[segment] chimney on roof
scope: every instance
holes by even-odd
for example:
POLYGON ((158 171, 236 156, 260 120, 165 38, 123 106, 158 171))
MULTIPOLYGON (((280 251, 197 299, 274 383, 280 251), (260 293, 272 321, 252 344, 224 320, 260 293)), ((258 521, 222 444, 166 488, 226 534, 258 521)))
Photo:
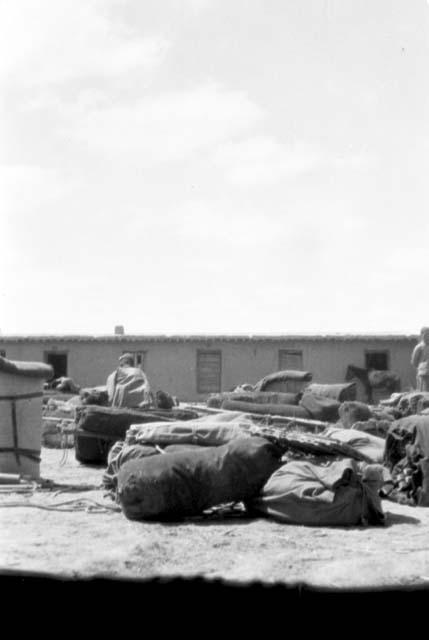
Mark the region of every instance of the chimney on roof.
POLYGON ((118 325, 114 327, 114 334, 117 335, 124 335, 125 331, 124 330, 124 326, 122 325, 118 325))

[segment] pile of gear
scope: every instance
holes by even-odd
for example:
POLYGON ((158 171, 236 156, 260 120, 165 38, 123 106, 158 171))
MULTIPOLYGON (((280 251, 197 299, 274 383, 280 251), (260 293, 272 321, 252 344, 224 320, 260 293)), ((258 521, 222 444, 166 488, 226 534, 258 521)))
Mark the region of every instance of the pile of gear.
POLYGON ((323 526, 382 525, 384 521, 381 499, 388 499, 411 505, 429 506, 429 392, 394 392, 376 405, 356 401, 356 381, 328 384, 313 382, 311 372, 283 371, 272 373, 253 385, 241 385, 234 390, 210 395, 206 403, 180 404, 168 393, 161 391, 153 394, 142 380, 131 382, 129 371, 120 384, 126 385, 119 392, 103 387, 81 390, 79 395, 66 401, 49 399, 47 408, 57 401, 57 410, 71 413, 70 421, 74 421, 74 442, 76 459, 83 464, 101 464, 107 466, 103 478, 103 486, 129 519, 137 520, 178 520, 191 517, 207 517, 214 512, 239 513, 244 517, 269 517, 281 522, 323 526), (126 406, 135 389, 140 401, 126 406))

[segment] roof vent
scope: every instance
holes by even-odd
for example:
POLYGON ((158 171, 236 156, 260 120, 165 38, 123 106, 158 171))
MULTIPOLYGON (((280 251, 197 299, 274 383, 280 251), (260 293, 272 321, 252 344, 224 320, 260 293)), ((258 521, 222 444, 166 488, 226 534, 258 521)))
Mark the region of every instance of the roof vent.
POLYGON ((124 330, 124 326, 122 325, 118 325, 114 327, 114 334, 117 335, 124 335, 125 331, 124 330))

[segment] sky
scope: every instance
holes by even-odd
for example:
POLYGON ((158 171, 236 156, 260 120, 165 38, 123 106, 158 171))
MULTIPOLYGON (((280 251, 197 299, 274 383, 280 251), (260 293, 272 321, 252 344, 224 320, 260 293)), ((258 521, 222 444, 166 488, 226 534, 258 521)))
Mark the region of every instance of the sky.
POLYGON ((111 334, 118 323, 129 333, 416 333, 429 322, 429 195, 429 2, 423 0, 101 0, 0 0, 0 330, 2 334, 111 334))

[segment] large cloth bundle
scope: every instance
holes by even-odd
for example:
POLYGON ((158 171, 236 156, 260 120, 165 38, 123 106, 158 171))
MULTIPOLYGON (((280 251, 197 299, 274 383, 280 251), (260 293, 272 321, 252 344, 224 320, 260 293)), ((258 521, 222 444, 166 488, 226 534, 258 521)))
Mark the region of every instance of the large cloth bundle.
POLYGON ((75 394, 58 392, 57 390, 43 389, 43 396, 42 401, 44 405, 48 404, 51 400, 55 401, 64 402, 72 401, 76 404, 82 404, 80 396, 75 394))
POLYGON ((163 423, 154 423, 146 425, 132 425, 126 435, 126 444, 146 444, 164 446, 172 444, 192 444, 210 447, 211 446, 220 446, 238 438, 251 437, 251 434, 246 431, 249 423, 243 421, 243 427, 240 423, 223 423, 214 421, 196 420, 183 423, 177 422, 169 424, 163 423))
POLYGON ((280 383, 290 381, 295 381, 304 383, 312 381, 312 373, 306 371, 294 370, 284 370, 272 373, 259 380, 254 387, 254 391, 266 391, 273 390, 280 383))
POLYGON ((72 378, 64 376, 61 376, 50 383, 53 389, 55 389, 60 392, 70 393, 75 394, 79 394, 80 390, 80 386, 76 384, 72 378))
POLYGON ((388 432, 392 424, 392 420, 381 420, 373 418, 365 421, 358 421, 353 424, 353 430, 359 431, 373 435, 385 440, 388 432))
POLYGON ((0 356, 0 472, 27 475, 34 479, 38 479, 40 471, 40 458, 42 439, 42 402, 44 381, 52 376, 53 370, 50 366, 43 363, 34 362, 12 361, 0 356))
POLYGON ((103 387, 82 388, 80 391, 81 404, 90 405, 109 406, 109 401, 107 387, 103 386, 103 387))
POLYGON ((276 415, 288 417, 305 418, 311 418, 311 414, 303 407, 295 405, 281 404, 260 404, 248 402, 243 402, 232 400, 225 400, 222 404, 222 409, 238 411, 245 413, 251 413, 267 415, 276 415))
POLYGON ((198 414, 194 411, 177 409, 167 410, 137 410, 87 405, 83 405, 75 408, 77 427, 75 434, 75 456, 78 461, 85 464, 106 464, 109 450, 116 441, 124 439, 129 428, 134 424, 155 423, 159 424, 172 423, 181 418, 184 420, 196 418, 198 414))
POLYGON ((299 403, 299 405, 309 412, 309 413, 313 419, 321 421, 336 422, 339 417, 339 412, 340 402, 330 397, 319 396, 309 392, 306 389, 299 403))
POLYGON ((429 416, 425 415, 412 415, 393 422, 390 427, 387 436, 385 444, 385 462, 388 467, 391 468, 407 455, 407 446, 412 444, 412 454, 424 458, 429 457, 429 416))
POLYGON ((120 439, 124 438, 127 430, 133 424, 140 424, 157 421, 166 422, 170 422, 174 420, 181 420, 194 419, 199 416, 196 412, 189 410, 174 409, 168 410, 155 409, 151 410, 136 410, 124 408, 104 407, 96 405, 86 405, 76 408, 76 419, 78 427, 83 430, 101 434, 115 436, 120 439))
POLYGON ((372 462, 382 464, 384 459, 385 441, 384 439, 355 429, 341 429, 334 427, 330 427, 323 433, 328 437, 340 442, 347 443, 368 457, 372 462))
POLYGON ((106 464, 110 448, 117 442, 117 437, 107 434, 106 433, 103 437, 82 429, 77 429, 74 433, 75 457, 78 462, 90 465, 102 465, 106 464))
POLYGON ((224 400, 233 400, 261 404, 278 404, 297 405, 303 393, 272 392, 250 391, 236 391, 234 392, 224 392, 217 394, 212 394, 207 401, 207 407, 220 408, 224 400))
POLYGON ((185 424, 176 423, 172 424, 158 423, 153 423, 149 425, 133 425, 126 434, 126 445, 138 444, 162 447, 175 444, 189 444, 205 446, 219 446, 244 437, 262 437, 274 443, 284 451, 291 451, 320 456, 341 456, 371 463, 371 459, 361 452, 346 443, 339 442, 322 435, 303 433, 294 429, 290 430, 268 426, 258 426, 240 418, 240 421, 227 423, 206 422, 205 420, 190 421, 185 424))
POLYGON ((342 424, 345 428, 351 428, 355 423, 369 420, 372 416, 371 410, 367 404, 355 401, 347 401, 342 403, 339 409, 339 417, 342 424))
POLYGON ((371 387, 377 389, 382 388, 392 392, 396 392, 400 390, 400 379, 397 373, 385 370, 372 370, 368 372, 368 380, 371 387))
POLYGON ((379 420, 384 420, 390 422, 392 422, 403 417, 399 411, 399 410, 393 407, 385 407, 381 405, 377 406, 371 406, 370 410, 374 419, 379 420))
POLYGON ((126 517, 130 519, 157 520, 176 520, 188 516, 200 515, 205 509, 221 504, 251 500, 260 490, 267 480, 279 466, 281 453, 275 445, 262 438, 253 437, 235 440, 224 446, 207 448, 199 451, 185 451, 131 460, 122 465, 118 474, 118 498, 126 517))
POLYGON ((155 455, 161 455, 163 452, 168 453, 176 453, 180 451, 194 451, 201 450, 203 447, 199 445, 189 444, 175 444, 169 445, 161 449, 159 446, 138 444, 128 445, 123 441, 117 441, 111 448, 108 454, 107 461, 107 468, 102 477, 102 483, 104 488, 115 493, 117 486, 117 475, 121 466, 129 460, 140 459, 155 455))
POLYGON ((385 450, 385 464, 391 470, 394 488, 389 497, 408 504, 429 507, 429 415, 412 415, 396 421, 392 424, 387 435, 385 450))
POLYGON ((376 525, 384 523, 384 517, 378 492, 383 483, 382 467, 378 465, 362 465, 351 459, 344 459, 328 464, 316 464, 306 460, 289 462, 275 472, 264 486, 260 494, 248 506, 251 512, 268 516, 284 523, 320 526, 349 526, 367 524, 376 525))
POLYGON ((356 383, 352 382, 348 382, 346 383, 328 384, 312 383, 306 387, 306 391, 315 395, 334 399, 340 402, 356 400, 356 383))
POLYGON ((398 409, 404 417, 411 415, 416 414, 423 410, 429 402, 429 392, 414 391, 414 392, 405 393, 401 395, 397 404, 398 409))

